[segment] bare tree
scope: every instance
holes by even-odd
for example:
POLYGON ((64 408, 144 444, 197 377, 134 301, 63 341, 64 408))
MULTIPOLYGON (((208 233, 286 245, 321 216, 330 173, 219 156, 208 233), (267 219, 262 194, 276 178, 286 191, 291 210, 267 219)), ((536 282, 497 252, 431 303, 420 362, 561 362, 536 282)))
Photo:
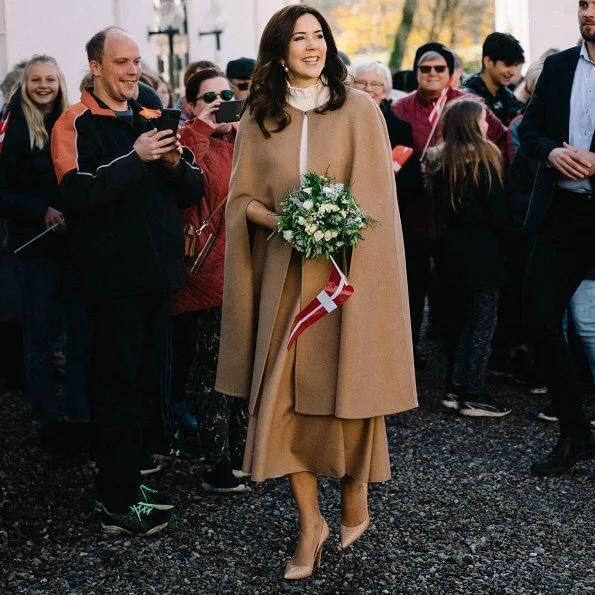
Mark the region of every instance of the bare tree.
POLYGON ((418 4, 418 0, 405 0, 402 13, 402 18, 396 34, 393 47, 389 61, 389 68, 394 71, 400 69, 407 45, 408 38, 409 38, 418 4))

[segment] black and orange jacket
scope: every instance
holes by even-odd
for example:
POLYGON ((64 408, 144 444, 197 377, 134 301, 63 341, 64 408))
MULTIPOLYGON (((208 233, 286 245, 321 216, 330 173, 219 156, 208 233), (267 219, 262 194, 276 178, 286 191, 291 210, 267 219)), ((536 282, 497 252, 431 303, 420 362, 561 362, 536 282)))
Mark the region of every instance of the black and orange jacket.
POLYGON ((186 149, 177 169, 169 169, 160 161, 144 163, 133 149, 136 138, 153 127, 152 120, 159 115, 158 111, 145 109, 135 101, 128 102, 133 111, 133 125, 120 118, 87 89, 82 95, 81 101, 67 110, 54 126, 51 143, 52 158, 62 197, 71 245, 79 265, 84 292, 89 296, 126 295, 174 291, 183 285, 183 236, 179 210, 197 203, 204 195, 202 171, 193 164, 193 154, 186 149))

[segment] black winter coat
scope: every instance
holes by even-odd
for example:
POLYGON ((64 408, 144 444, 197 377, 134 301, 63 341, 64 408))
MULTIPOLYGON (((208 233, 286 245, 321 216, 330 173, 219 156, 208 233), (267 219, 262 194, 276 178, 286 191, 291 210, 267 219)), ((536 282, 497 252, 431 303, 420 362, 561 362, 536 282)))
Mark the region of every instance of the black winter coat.
POLYGON ((152 119, 159 115, 158 111, 149 110, 134 101, 128 102, 133 111, 133 125, 118 116, 89 91, 84 91, 80 102, 65 112, 57 122, 52 135, 52 156, 65 207, 69 237, 79 269, 84 293, 92 297, 170 292, 180 289, 183 283, 183 235, 179 209, 194 205, 205 196, 201 170, 193 165, 193 154, 187 148, 177 168, 169 170, 161 160, 144 163, 132 147, 139 136, 153 127, 152 119))
MULTIPOLYGON (((22 98, 20 88, 12 97, 9 108, 9 119, 0 156, 0 217, 7 219, 7 250, 12 251, 45 230, 44 216, 50 206, 62 211, 59 190, 52 163, 49 144, 42 149, 31 148, 29 130, 22 108, 22 98)), ((18 254, 23 257, 50 257, 63 256, 65 252, 64 233, 49 233, 18 254)), ((46 128, 50 134, 59 114, 52 113, 46 117, 46 128)))
POLYGON ((444 245, 442 274, 446 283, 457 287, 480 290, 498 288, 508 283, 509 278, 505 253, 506 238, 510 230, 509 214, 503 187, 499 181, 496 172, 492 171, 491 188, 488 182, 488 170, 482 169, 479 175, 478 186, 474 185, 470 175, 461 191, 456 197, 460 202, 456 203, 456 209, 451 205, 448 187, 448 178, 442 170, 433 176, 432 183, 438 207, 442 213, 446 226, 444 245))
MULTIPOLYGON (((396 175, 397 196, 402 223, 405 235, 407 235, 407 219, 406 215, 412 202, 419 199, 420 195, 424 192, 420 161, 416 155, 412 155, 396 175)), ((385 100, 379 105, 387 126, 391 148, 402 145, 413 148, 412 128, 410 124, 393 113, 390 102, 385 100)))

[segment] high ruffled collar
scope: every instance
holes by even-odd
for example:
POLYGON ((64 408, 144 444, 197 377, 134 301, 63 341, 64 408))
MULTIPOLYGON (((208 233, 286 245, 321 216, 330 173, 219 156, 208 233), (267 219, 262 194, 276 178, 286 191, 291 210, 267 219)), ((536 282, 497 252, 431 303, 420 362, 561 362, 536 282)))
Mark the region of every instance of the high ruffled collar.
POLYGON ((327 103, 330 97, 330 92, 328 88, 320 78, 317 83, 305 88, 297 88, 287 84, 287 102, 297 109, 304 111, 315 109, 327 103))

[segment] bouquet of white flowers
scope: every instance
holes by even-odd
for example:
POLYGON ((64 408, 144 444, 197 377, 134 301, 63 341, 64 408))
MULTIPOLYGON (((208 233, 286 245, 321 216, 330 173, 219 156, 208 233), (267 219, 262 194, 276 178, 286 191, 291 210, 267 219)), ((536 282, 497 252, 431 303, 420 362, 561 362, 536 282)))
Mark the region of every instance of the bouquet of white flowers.
POLYGON ((361 231, 375 223, 359 206, 349 188, 326 175, 321 176, 314 173, 308 173, 300 187, 290 192, 282 204, 283 212, 280 216, 275 232, 279 234, 298 251, 304 253, 305 259, 313 259, 319 256, 329 258, 347 248, 355 246, 362 238, 361 231))

